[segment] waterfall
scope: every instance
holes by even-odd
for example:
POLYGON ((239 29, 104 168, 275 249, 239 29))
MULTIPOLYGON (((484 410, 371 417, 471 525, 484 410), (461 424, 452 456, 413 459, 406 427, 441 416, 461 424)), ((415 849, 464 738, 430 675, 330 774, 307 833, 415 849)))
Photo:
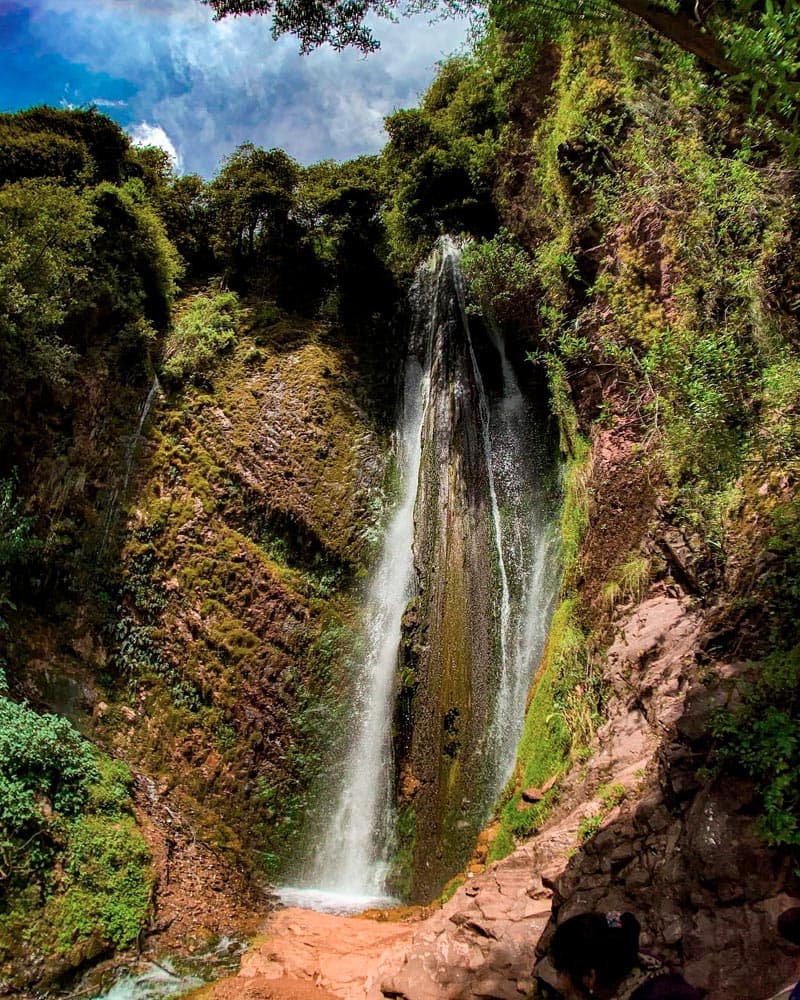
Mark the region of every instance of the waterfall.
MULTIPOLYGON (((395 690, 394 686, 403 614, 412 592, 413 568, 414 512, 421 458, 421 432, 430 392, 430 346, 418 357, 412 352, 406 360, 400 417, 396 437, 400 485, 398 505, 386 531, 380 558, 369 582, 365 604, 365 654, 356 697, 351 746, 345 763, 337 800, 306 880, 339 901, 330 905, 342 909, 341 896, 367 900, 383 897, 393 841, 394 820, 391 727, 395 690)), ((430 344, 433 338, 419 327, 437 323, 436 294, 444 258, 422 269, 411 291, 414 321, 412 341, 430 344)), ((317 905, 324 905, 324 896, 313 894, 317 905)), ((284 899, 300 898, 284 892, 284 899)))
POLYGON ((141 438, 144 427, 156 398, 162 388, 155 374, 151 385, 139 412, 139 418, 135 432, 131 437, 127 446, 124 459, 122 482, 112 488, 109 496, 104 523, 102 540, 99 551, 101 555, 106 547, 109 535, 112 530, 120 502, 124 501, 136 457, 137 447, 141 438))
POLYGON ((503 505, 508 526, 507 537, 498 543, 502 548, 501 561, 515 584, 512 613, 510 596, 508 617, 503 620, 504 651, 490 734, 496 763, 494 794, 498 796, 513 770, 524 717, 524 705, 533 674, 543 652, 556 593, 559 565, 559 542, 551 484, 539 478, 546 463, 543 437, 531 403, 523 393, 508 357, 502 335, 490 316, 487 324, 490 338, 499 356, 502 375, 502 395, 493 409, 490 430, 494 476, 503 505))
POLYGON ((324 909, 355 909, 387 897, 387 877, 399 845, 407 858, 412 848, 396 843, 395 781, 399 769, 410 776, 403 804, 414 812, 412 897, 428 899, 463 862, 512 767, 523 720, 527 690, 544 643, 554 591, 554 506, 546 501, 548 450, 535 406, 518 382, 499 329, 469 320, 458 245, 442 237, 429 262, 420 269, 411 291, 412 324, 396 438, 400 486, 397 507, 386 531, 382 551, 370 579, 364 603, 364 657, 357 687, 348 747, 322 833, 304 874, 305 889, 282 889, 284 901, 324 909), (414 680, 401 719, 396 716, 398 666, 414 680))

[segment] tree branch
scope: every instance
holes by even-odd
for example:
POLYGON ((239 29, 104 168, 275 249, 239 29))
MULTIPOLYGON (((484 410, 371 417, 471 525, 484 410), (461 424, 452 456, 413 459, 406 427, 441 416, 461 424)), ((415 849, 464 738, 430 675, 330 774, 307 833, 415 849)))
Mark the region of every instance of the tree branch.
POLYGON ((739 72, 739 68, 726 59, 719 41, 713 36, 702 31, 700 27, 694 20, 683 14, 674 14, 646 0, 610 0, 614 5, 639 19, 656 32, 727 76, 733 76, 739 72))

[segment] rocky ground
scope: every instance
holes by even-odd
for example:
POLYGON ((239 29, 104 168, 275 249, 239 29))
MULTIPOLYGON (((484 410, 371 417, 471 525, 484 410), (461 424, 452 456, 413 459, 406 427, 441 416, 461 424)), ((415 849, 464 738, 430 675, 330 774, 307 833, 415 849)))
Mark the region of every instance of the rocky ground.
MULTIPOLYGON (((786 854, 766 848, 754 832, 754 788, 745 782, 715 779, 708 764, 707 726, 713 710, 738 698, 733 683, 746 664, 713 652, 719 631, 720 605, 695 593, 691 548, 660 524, 657 537, 670 540, 665 570, 641 597, 615 609, 602 661, 607 691, 603 724, 596 732, 587 759, 576 761, 558 786, 558 802, 541 832, 505 859, 485 867, 473 863, 464 884, 442 908, 403 915, 396 923, 384 918, 339 918, 290 909, 270 915, 262 936, 245 957, 238 975, 211 988, 206 996, 305 1000, 310 996, 365 1000, 479 1000, 520 1000, 535 991, 535 976, 549 977, 544 954, 555 919, 591 909, 632 910, 643 924, 643 946, 684 971, 689 980, 708 991, 709 1000, 765 1000, 798 975, 800 952, 776 935, 776 918, 785 907, 800 904, 800 883, 786 854)), ((633 538, 620 542, 613 520, 626 521, 626 507, 642 501, 636 490, 621 490, 617 510, 610 510, 605 492, 602 510, 595 510, 584 552, 607 565, 633 538)), ((629 462, 626 438, 607 431, 594 441, 594 478, 613 478, 614 468, 629 462)))
POLYGON ((710 1000, 761 1000, 772 995, 797 972, 798 952, 778 939, 774 929, 778 912, 800 899, 800 888, 785 857, 766 849, 754 837, 748 809, 753 792, 743 784, 700 782, 695 773, 697 747, 709 709, 730 697, 728 679, 736 673, 737 664, 697 665, 705 617, 679 589, 660 584, 622 615, 616 640, 608 652, 609 680, 613 687, 606 721, 598 732, 590 761, 573 769, 561 787, 559 804, 542 832, 509 857, 472 876, 441 909, 413 922, 331 917, 292 909, 271 916, 263 937, 247 955, 237 978, 216 985, 209 997, 285 998, 326 997, 414 1000, 517 1000, 532 991, 538 941, 546 943, 552 912, 562 917, 589 909, 629 909, 637 913, 644 927, 643 944, 686 970, 687 978, 708 990, 710 1000), (623 801, 611 805, 597 792, 611 783, 625 788, 623 801), (600 829, 581 846, 579 827, 596 817, 600 829))

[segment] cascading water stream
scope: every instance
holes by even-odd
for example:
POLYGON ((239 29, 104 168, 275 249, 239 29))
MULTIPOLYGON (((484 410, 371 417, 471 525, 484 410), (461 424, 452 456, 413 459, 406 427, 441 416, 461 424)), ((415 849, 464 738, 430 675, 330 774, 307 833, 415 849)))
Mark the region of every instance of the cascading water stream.
POLYGON ((347 751, 339 775, 332 775, 334 801, 301 881, 306 888, 281 890, 285 902, 344 912, 384 902, 396 841, 395 777, 401 765, 418 791, 414 804, 417 844, 416 864, 429 868, 412 893, 429 898, 448 866, 446 840, 457 829, 456 855, 475 837, 512 768, 523 719, 526 693, 544 643, 555 588, 553 510, 540 480, 547 465, 539 415, 519 384, 498 329, 470 326, 458 245, 444 236, 411 288, 412 326, 396 440, 400 488, 397 508, 387 529, 379 561, 370 579, 364 606, 364 655, 347 751), (408 709, 411 733, 393 732, 401 640, 405 638, 403 658, 413 645, 418 662, 404 662, 404 670, 416 677, 408 709), (413 642, 403 632, 404 614, 412 606, 418 632, 413 642))
MULTIPOLYGON (((358 691, 352 742, 345 766, 336 807, 328 820, 326 831, 312 864, 307 881, 335 898, 328 903, 336 909, 336 897, 353 897, 357 901, 384 897, 394 826, 391 730, 396 666, 402 617, 412 591, 413 571, 414 509, 421 457, 421 433, 430 391, 430 347, 421 358, 411 355, 406 362, 402 412, 397 435, 397 457, 400 482, 400 501, 386 532, 379 563, 372 576, 366 599, 366 652, 358 691)), ((415 324, 437 324, 436 294, 443 258, 435 265, 421 271, 411 291, 415 324)), ((317 893, 317 905, 326 906, 326 899, 317 893)), ((433 339, 427 333, 422 337, 429 346, 433 339)), ((284 891, 284 899, 299 898, 284 891)))
POLYGON ((533 465, 536 472, 543 463, 535 453, 542 443, 533 436, 538 422, 509 362, 502 335, 490 316, 487 325, 491 340, 500 357, 503 393, 494 411, 492 429, 495 477, 506 508, 506 519, 511 529, 507 534, 504 563, 516 581, 514 611, 505 622, 506 637, 500 682, 495 700, 492 737, 496 758, 495 793, 499 794, 512 772, 523 721, 523 709, 534 670, 544 649, 554 597, 558 566, 558 541, 552 500, 548 501, 540 481, 527 481, 520 471, 533 465))
POLYGON ((500 676, 489 737, 490 751, 495 757, 494 794, 499 794, 513 770, 522 725, 525 700, 533 672, 544 647, 554 593, 547 576, 557 564, 557 539, 551 520, 531 495, 537 493, 537 484, 526 480, 523 470, 531 464, 531 434, 537 423, 509 360, 502 336, 492 316, 487 316, 487 330, 500 361, 502 394, 494 406, 490 406, 472 339, 466 305, 467 298, 463 275, 460 269, 460 249, 450 238, 445 238, 445 252, 451 256, 454 284, 479 396, 481 431, 487 466, 487 480, 500 586, 499 616, 500 676), (512 601, 510 577, 515 572, 517 601, 512 601), (506 515, 501 515, 501 499, 506 515), (504 531, 504 520, 511 530, 504 531))
POLYGON ((500 599, 500 617, 501 625, 499 635, 501 664, 506 670, 508 633, 511 613, 508 577, 506 570, 502 525, 495 482, 494 464, 490 436, 490 412, 484 382, 476 356, 467 313, 464 279, 460 267, 460 250, 451 238, 443 237, 443 252, 449 258, 461 321, 465 332, 475 383, 478 389, 481 435, 485 457, 491 516, 501 588, 500 599))
POLYGON ((100 547, 100 554, 105 551, 109 535, 113 527, 119 503, 124 501, 136 457, 137 447, 141 438, 144 427, 155 401, 161 389, 157 376, 154 375, 150 388, 141 407, 137 427, 129 442, 125 455, 122 483, 112 489, 108 502, 104 524, 102 541, 100 547))

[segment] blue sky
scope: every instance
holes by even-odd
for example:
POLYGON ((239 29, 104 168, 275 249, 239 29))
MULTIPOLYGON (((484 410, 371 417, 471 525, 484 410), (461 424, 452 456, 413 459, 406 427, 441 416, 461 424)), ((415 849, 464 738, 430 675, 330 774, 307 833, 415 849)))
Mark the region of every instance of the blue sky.
POLYGON ((174 153, 180 169, 209 176, 240 141, 283 148, 303 164, 326 158, 344 159, 378 150, 385 140, 381 119, 396 108, 415 105, 434 75, 436 63, 460 47, 467 32, 465 22, 443 21, 432 24, 426 15, 376 26, 382 50, 365 58, 356 52, 335 52, 326 47, 301 58, 296 39, 288 36, 273 42, 268 20, 262 17, 230 19, 214 24, 208 9, 195 0, 0 0, 0 110, 11 111, 42 103, 58 106, 95 104, 118 121, 135 139, 163 145, 174 153))

